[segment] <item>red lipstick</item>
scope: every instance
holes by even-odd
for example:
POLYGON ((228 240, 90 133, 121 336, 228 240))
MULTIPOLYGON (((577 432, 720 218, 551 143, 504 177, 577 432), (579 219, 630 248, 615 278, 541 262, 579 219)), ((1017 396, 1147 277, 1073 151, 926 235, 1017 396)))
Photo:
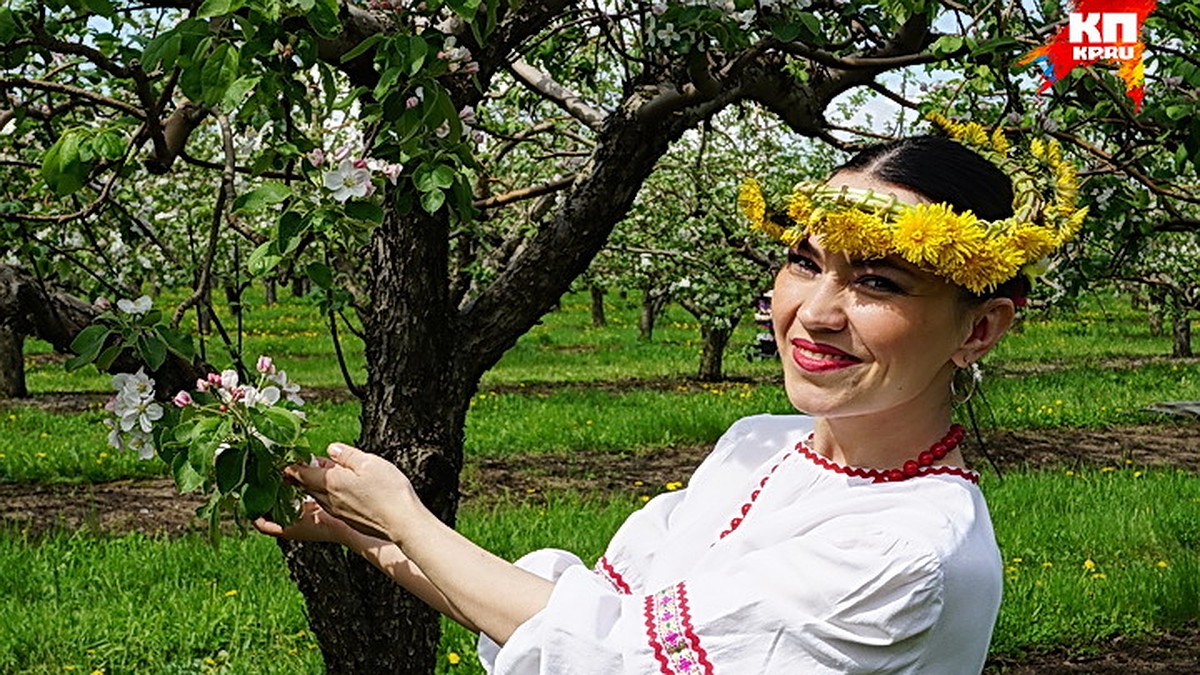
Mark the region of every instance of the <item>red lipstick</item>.
POLYGON ((825 372, 842 369, 861 363, 861 359, 830 345, 811 342, 800 338, 793 338, 791 342, 793 346, 792 355, 793 361, 802 369, 808 372, 825 372))

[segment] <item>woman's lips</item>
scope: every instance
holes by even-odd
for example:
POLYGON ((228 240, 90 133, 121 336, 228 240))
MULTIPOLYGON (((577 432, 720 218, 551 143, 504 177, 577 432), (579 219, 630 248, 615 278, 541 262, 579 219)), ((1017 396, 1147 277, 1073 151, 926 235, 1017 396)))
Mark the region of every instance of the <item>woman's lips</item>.
POLYGON ((795 363, 802 369, 808 372, 825 372, 849 367, 862 363, 860 359, 832 346, 812 342, 799 338, 793 338, 791 342, 793 346, 792 357, 795 363))

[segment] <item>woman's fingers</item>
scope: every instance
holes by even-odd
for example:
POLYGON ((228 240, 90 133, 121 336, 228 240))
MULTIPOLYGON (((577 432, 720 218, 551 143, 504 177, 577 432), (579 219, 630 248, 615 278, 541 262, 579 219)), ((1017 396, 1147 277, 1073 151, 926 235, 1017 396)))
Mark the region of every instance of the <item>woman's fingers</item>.
POLYGON ((327 481, 327 473, 333 469, 322 466, 311 466, 300 464, 293 464, 284 469, 285 477, 299 485, 307 492, 324 494, 328 492, 327 481))

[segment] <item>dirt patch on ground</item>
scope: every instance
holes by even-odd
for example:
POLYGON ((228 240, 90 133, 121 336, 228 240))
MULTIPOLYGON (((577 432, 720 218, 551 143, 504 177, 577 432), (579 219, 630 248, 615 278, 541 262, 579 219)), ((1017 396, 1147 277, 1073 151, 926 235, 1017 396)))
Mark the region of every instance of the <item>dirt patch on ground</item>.
MULTIPOLYGON (((169 478, 94 484, 0 484, 0 526, 25 532, 32 539, 55 529, 81 530, 116 535, 133 531, 174 536, 201 528, 192 518, 201 501, 192 496, 179 496, 169 478)), ((668 488, 667 484, 685 480, 711 449, 707 444, 624 455, 582 452, 469 461, 463 473, 462 491, 465 504, 485 504, 493 500, 523 499, 540 500, 546 492, 559 490, 602 491, 650 496, 668 488)), ((1133 426, 1104 431, 1061 429, 993 433, 986 441, 1000 470, 1123 465, 1127 460, 1141 466, 1200 469, 1200 423, 1133 426)), ((1117 637, 1107 644, 1089 646, 1087 653, 1058 651, 990 662, 985 672, 991 675, 1025 675, 1055 673, 1080 673, 1122 675, 1193 673, 1200 669, 1200 625, 1192 624, 1139 642, 1117 637)), ((987 463, 977 453, 970 458, 977 467, 987 463)))

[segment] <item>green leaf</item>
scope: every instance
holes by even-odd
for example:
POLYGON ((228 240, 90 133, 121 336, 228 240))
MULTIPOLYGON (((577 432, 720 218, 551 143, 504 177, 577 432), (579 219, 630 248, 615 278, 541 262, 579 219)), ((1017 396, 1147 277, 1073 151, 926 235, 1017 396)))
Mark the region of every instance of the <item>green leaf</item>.
POLYGON ((426 192, 448 188, 454 183, 454 171, 449 166, 428 163, 424 163, 414 172, 413 181, 419 191, 426 192))
POLYGON ((194 491, 202 485, 204 481, 204 477, 191 466, 188 453, 181 452, 173 457, 171 468, 179 492, 184 493, 188 493, 194 491))
POLYGON ((408 69, 410 75, 415 75, 419 73, 424 64, 429 51, 429 45, 424 39, 418 36, 412 36, 409 41, 409 48, 407 57, 408 69))
POLYGON ((302 235, 308 230, 310 222, 299 213, 295 211, 285 211, 280 217, 277 226, 277 249, 285 255, 290 253, 298 247, 302 235))
POLYGON ((96 368, 103 372, 108 371, 115 360, 121 353, 124 348, 124 344, 116 344, 108 347, 103 350, 95 362, 96 368))
POLYGON ((226 91, 220 106, 222 110, 229 111, 235 108, 241 103, 248 93, 254 89, 262 78, 259 76, 242 76, 233 82, 226 91))
POLYGON ((357 220, 372 223, 377 225, 382 223, 384 213, 381 207, 371 202, 365 201, 352 201, 345 204, 345 211, 348 216, 357 220))
POLYGON ((929 48, 931 53, 937 56, 943 56, 951 54, 961 48, 964 44, 961 36, 953 35, 943 35, 934 42, 929 48))
POLYGON ((438 190, 427 192, 423 192, 420 199, 421 204, 427 213, 432 214, 436 213, 445 202, 445 195, 443 191, 438 190))
POLYGON ((47 152, 41 168, 42 177, 50 188, 59 196, 66 196, 82 188, 85 179, 91 168, 90 164, 83 162, 80 154, 81 134, 78 130, 73 129, 65 132, 47 152))
POLYGON ((115 8, 109 0, 82 0, 83 7, 88 11, 92 13, 107 17, 112 17, 115 13, 115 8))
POLYGON ((167 353, 167 346, 165 342, 157 337, 152 336, 146 333, 139 333, 136 342, 138 351, 141 358, 149 368, 150 370, 155 371, 161 367, 165 361, 167 353))
POLYGON ((241 499, 243 515, 251 519, 257 518, 271 511, 275 504, 281 481, 277 478, 252 482, 247 485, 241 499))
POLYGON ((171 329, 168 325, 161 324, 154 327, 156 331, 166 344, 168 349, 183 358, 190 361, 194 357, 195 353, 193 341, 191 336, 183 332, 171 329))
POLYGON ((299 418, 287 410, 275 407, 269 407, 264 410, 251 410, 251 419, 255 427, 263 436, 279 445, 291 446, 301 433, 301 424, 299 418))
POLYGON ((326 38, 336 37, 341 31, 341 25, 338 17, 339 9, 338 0, 314 0, 311 10, 306 11, 306 17, 316 33, 321 37, 326 38))
POLYGON ((323 289, 330 289, 333 284, 333 271, 325 264, 318 262, 312 262, 307 265, 306 270, 307 276, 319 287, 323 289))
POLYGON ((252 252, 247 260, 247 268, 252 275, 259 276, 265 274, 273 269, 281 262, 282 258, 274 249, 273 242, 268 241, 257 248, 252 252))
POLYGON ((5 44, 13 40, 21 31, 14 14, 9 7, 0 7, 0 44, 5 44))
POLYGON ((122 137, 119 133, 110 130, 99 133, 91 140, 90 145, 93 152, 97 155, 105 159, 112 161, 120 159, 123 155, 126 149, 126 145, 122 137))
POLYGON ((282 202, 292 195, 292 189, 281 182, 270 181, 263 184, 251 191, 240 195, 234 200, 234 213, 246 213, 260 210, 268 206, 282 202))
POLYGON ((228 448, 215 458, 215 472, 217 489, 222 493, 232 492, 242 485, 246 477, 246 463, 248 452, 245 447, 228 448))
POLYGON ((383 39, 385 34, 381 31, 372 34, 346 53, 341 56, 340 61, 343 63, 350 61, 365 53, 372 48, 383 39))
POLYGON ((244 5, 244 0, 205 0, 201 5, 196 15, 197 18, 207 18, 224 15, 237 11, 244 5))
MULTIPOLYGON (((75 337, 70 346, 71 350, 75 352, 83 362, 79 365, 93 361, 99 354, 102 348, 112 331, 108 327, 103 325, 94 324, 85 328, 75 337)), ((68 366, 68 370, 75 369, 68 366)))
POLYGON ((239 63, 238 51, 228 44, 220 44, 203 64, 200 75, 201 96, 204 102, 214 106, 224 98, 226 91, 238 75, 239 63))

